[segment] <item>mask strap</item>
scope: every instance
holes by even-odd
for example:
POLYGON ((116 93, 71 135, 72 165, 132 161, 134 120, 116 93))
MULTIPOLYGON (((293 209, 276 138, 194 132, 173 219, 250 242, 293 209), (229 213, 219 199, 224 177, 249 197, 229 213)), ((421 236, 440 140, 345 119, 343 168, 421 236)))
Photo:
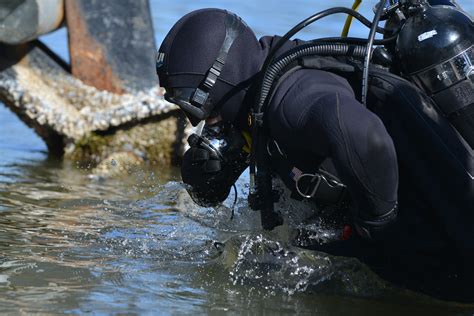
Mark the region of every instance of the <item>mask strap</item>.
POLYGON ((195 91, 191 99, 191 103, 203 110, 199 118, 204 119, 208 116, 211 109, 208 109, 204 107, 211 91, 221 73, 227 59, 231 47, 236 38, 241 34, 243 30, 240 18, 233 14, 228 14, 225 21, 226 27, 226 35, 217 57, 212 66, 207 73, 205 78, 195 91))

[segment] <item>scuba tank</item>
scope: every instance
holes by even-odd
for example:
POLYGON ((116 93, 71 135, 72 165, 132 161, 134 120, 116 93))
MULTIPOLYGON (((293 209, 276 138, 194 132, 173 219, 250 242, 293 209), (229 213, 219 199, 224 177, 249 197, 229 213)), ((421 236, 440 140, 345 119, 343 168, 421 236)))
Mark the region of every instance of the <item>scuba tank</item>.
POLYGON ((424 2, 408 13, 408 17, 400 30, 395 48, 396 58, 401 67, 402 76, 407 77, 434 100, 441 114, 447 118, 472 149, 474 149, 474 22, 466 13, 455 7, 441 6, 432 6, 424 2))

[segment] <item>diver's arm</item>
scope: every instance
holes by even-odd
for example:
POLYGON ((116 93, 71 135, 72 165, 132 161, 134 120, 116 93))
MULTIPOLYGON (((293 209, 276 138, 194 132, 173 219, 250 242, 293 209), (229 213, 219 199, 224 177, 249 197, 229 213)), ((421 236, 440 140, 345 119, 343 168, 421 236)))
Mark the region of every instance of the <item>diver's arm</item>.
POLYGON ((301 157, 302 161, 307 159, 308 165, 320 157, 331 158, 338 178, 346 185, 352 201, 351 205, 350 222, 358 235, 368 241, 383 241, 389 234, 390 228, 397 218, 398 165, 394 144, 383 123, 379 118, 356 99, 348 82, 337 75, 322 71, 303 69, 294 72, 283 81, 274 95, 266 113, 269 129, 273 138, 285 146, 289 144, 296 150, 307 153, 308 158, 301 157))
MULTIPOLYGON (((247 154, 241 150, 243 148, 238 144, 230 144, 235 146, 222 151, 212 145, 212 130, 206 125, 203 131, 203 137, 195 135, 190 137, 190 147, 184 155, 181 169, 182 179, 184 183, 188 185, 187 189, 194 202, 202 206, 213 206, 218 204, 226 199, 232 186, 247 166, 247 154)), ((229 143, 235 142, 240 143, 239 139, 233 135, 232 140, 228 140, 229 143)))
MULTIPOLYGON (((266 51, 266 54, 268 54, 278 42, 281 38, 281 36, 264 36, 259 39, 259 42, 261 46, 263 51, 266 51)), ((285 43, 282 47, 278 49, 278 53, 275 55, 277 56, 284 52, 297 46, 305 43, 305 41, 298 39, 293 39, 295 40, 290 40, 285 43)))

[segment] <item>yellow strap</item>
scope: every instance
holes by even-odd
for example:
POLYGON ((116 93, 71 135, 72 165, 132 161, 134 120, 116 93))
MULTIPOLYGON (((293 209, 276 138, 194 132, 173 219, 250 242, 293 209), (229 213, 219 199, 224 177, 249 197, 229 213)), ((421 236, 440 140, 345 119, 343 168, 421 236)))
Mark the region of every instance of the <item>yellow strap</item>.
MULTIPOLYGON (((347 37, 353 20, 353 16, 349 15, 348 16, 346 19, 345 23, 341 36, 343 37, 347 37)), ((353 5, 352 8, 353 10, 358 11, 359 8, 361 3, 362 3, 362 0, 355 0, 353 5)))
POLYGON ((251 152, 252 142, 252 138, 249 132, 243 131, 242 133, 244 138, 246 142, 246 144, 243 148, 243 149, 246 153, 250 153, 251 152))

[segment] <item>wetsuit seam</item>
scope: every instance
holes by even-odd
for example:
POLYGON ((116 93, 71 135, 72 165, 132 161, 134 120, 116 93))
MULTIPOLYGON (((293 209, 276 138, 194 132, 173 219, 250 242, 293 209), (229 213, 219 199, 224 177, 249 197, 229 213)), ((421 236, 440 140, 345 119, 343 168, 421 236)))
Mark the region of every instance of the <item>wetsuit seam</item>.
POLYGON ((398 211, 398 204, 396 201, 395 204, 390 210, 383 214, 372 218, 373 219, 364 220, 366 219, 360 219, 363 221, 367 223, 373 222, 374 223, 379 223, 386 222, 392 220, 397 217, 398 211))
MULTIPOLYGON (((348 145, 349 143, 346 134, 342 125, 343 123, 340 117, 340 98, 339 93, 336 93, 336 106, 338 125, 342 136, 344 141, 344 146, 347 157, 351 157, 350 152, 348 145)), ((348 160, 351 170, 361 184, 367 191, 371 196, 382 202, 393 202, 397 200, 389 201, 382 198, 377 194, 374 193, 372 187, 365 183, 361 178, 355 168, 350 158, 348 160)), ((360 158, 355 150, 357 158, 362 165, 360 158)), ((362 171, 365 172, 362 167, 362 171)))
POLYGON ((307 106, 300 114, 298 118, 297 123, 296 122, 297 127, 300 126, 306 126, 307 121, 308 119, 307 115, 310 111, 312 107, 313 106, 307 106))
MULTIPOLYGON (((281 109, 281 111, 285 114, 284 108, 284 104, 290 92, 293 88, 293 87, 299 83, 299 78, 292 83, 284 93, 282 97, 281 102, 277 105, 277 109, 281 109)), ((297 125, 296 127, 291 124, 288 120, 286 115, 283 115, 282 116, 287 126, 291 128, 297 130, 295 129, 299 126, 297 125)), ((273 99, 270 101, 273 102, 273 99)), ((291 77, 290 75, 289 79, 291 77)), ((275 92, 275 94, 274 97, 276 94, 275 92)), ((299 118, 298 121, 299 123, 299 118)))

